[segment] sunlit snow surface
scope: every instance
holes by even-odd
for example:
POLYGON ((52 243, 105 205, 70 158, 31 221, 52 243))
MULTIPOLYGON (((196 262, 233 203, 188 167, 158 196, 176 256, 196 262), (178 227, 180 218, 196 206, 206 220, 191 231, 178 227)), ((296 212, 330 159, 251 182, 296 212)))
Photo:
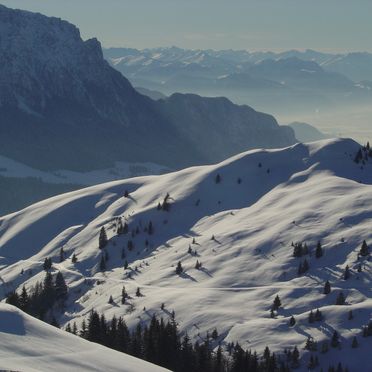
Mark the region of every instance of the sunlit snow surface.
MULTIPOLYGON (((352 371, 368 371, 364 366, 372 361, 372 338, 361 338, 361 327, 367 324, 372 314, 371 285, 371 264, 368 260, 358 261, 357 254, 364 238, 372 246, 371 232, 372 220, 372 159, 364 165, 355 163, 353 159, 360 145, 349 139, 337 139, 297 145, 279 150, 256 150, 243 153, 216 165, 195 167, 164 175, 135 178, 103 184, 52 198, 0 219, 1 295, 25 284, 27 288, 43 278, 42 263, 46 257, 52 257, 54 271, 62 271, 70 288, 66 311, 57 320, 63 325, 75 320, 79 325, 93 308, 110 318, 114 315, 124 317, 129 326, 148 321, 154 313, 167 318, 174 309, 181 331, 187 331, 194 341, 201 340, 216 327, 222 342, 238 341, 243 347, 262 352, 266 345, 277 351, 296 345, 302 350, 309 334, 319 342, 330 338, 335 329, 341 334, 342 350, 332 350, 326 354, 319 354, 320 363, 327 368, 329 364, 341 361, 352 371), (313 252, 307 259, 310 265, 309 272, 298 278, 297 271, 301 259, 292 257, 292 242, 306 242, 313 252), (108 268, 104 274, 98 270, 101 253, 98 247, 98 233, 104 224, 110 241, 106 249, 109 255, 108 268), (139 228, 139 234, 115 235, 114 220, 121 215, 128 223, 130 231, 139 228), (269 312, 273 299, 278 293, 283 305, 275 319, 271 319, 269 312), (308 324, 308 312, 320 308, 325 321, 308 324), (170 212, 156 210, 168 192, 170 196, 170 212), (316 260, 313 250, 318 240, 322 242, 325 256, 316 260), (342 289, 347 298, 345 306, 334 306, 337 295, 342 289), (121 305, 121 291, 124 284, 131 297, 127 305, 121 305), (133 240, 135 248, 130 252, 125 249, 126 259, 120 257, 129 240, 133 240), (342 279, 345 265, 350 265, 352 275, 348 281, 342 279), (332 291, 329 295, 322 294, 325 280, 331 281, 332 291), (186 272, 179 276, 175 274, 175 266, 180 260, 186 272), (353 335, 358 336, 359 348, 350 349, 353 335), (149 236, 144 230, 151 220, 155 232, 149 236), (59 253, 63 246, 67 259, 59 264, 59 253), (287 325, 292 314, 298 322, 293 328, 287 325), (196 259, 204 263, 201 270, 195 269, 196 259), (73 252, 79 257, 76 264, 70 263, 73 252), (135 297, 136 288, 141 287, 142 297, 135 297), (197 256, 188 253, 188 246, 197 251, 197 256), (353 309, 354 319, 348 320, 348 311, 353 309), (363 270, 360 274, 355 270, 361 261, 363 270), (125 259, 129 262, 130 270, 123 269, 125 259), (115 304, 107 304, 111 294, 115 304), (129 198, 123 197, 125 190, 129 190, 129 198), (221 179, 219 183, 214 182, 218 173, 221 179)), ((303 365, 305 369, 308 356, 305 352, 303 365)))

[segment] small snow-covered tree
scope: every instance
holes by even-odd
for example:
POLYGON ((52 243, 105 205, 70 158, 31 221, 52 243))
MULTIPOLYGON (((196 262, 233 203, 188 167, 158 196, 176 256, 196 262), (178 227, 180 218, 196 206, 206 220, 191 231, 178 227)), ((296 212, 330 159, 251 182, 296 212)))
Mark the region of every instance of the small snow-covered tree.
POLYGON ((176 268, 176 274, 180 275, 183 271, 183 268, 181 262, 179 261, 176 268))
POLYGON ((331 291, 331 286, 329 281, 327 280, 324 286, 324 288, 323 293, 325 294, 329 294, 331 291))
POLYGON ((318 241, 315 252, 315 257, 318 258, 322 257, 323 255, 323 249, 321 245, 320 241, 318 241))
POLYGON ((365 257, 365 256, 369 255, 369 248, 365 240, 364 240, 360 249, 359 253, 360 255, 365 257))
POLYGON ((274 300, 273 302, 272 309, 274 310, 278 310, 281 305, 282 305, 281 302, 279 295, 277 295, 274 300))
POLYGON ((104 226, 102 226, 100 231, 99 238, 99 248, 102 249, 106 246, 108 241, 106 231, 104 226))

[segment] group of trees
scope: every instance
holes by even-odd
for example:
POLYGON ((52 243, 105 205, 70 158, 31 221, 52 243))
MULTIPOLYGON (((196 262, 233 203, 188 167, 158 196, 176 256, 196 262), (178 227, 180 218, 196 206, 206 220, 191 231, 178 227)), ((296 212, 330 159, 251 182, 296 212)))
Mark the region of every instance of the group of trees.
MULTIPOLYGON (((40 319, 45 320, 48 313, 52 310, 54 306, 58 304, 62 305, 68 294, 68 288, 61 272, 53 275, 48 271, 45 275, 43 282, 38 282, 30 289, 28 291, 24 285, 20 294, 15 291, 8 294, 6 302, 19 308, 27 313, 40 319)), ((50 317, 51 321, 54 321, 53 317, 50 317)))
POLYGON ((148 325, 143 325, 140 321, 131 332, 122 317, 117 318, 114 316, 110 321, 106 320, 104 315, 92 310, 87 321, 83 321, 79 331, 74 322, 72 328, 69 323, 65 329, 90 341, 98 343, 119 351, 124 352, 177 372, 248 372, 285 372, 290 371, 290 365, 299 365, 299 353, 297 348, 281 356, 277 356, 266 347, 264 354, 260 356, 255 352, 244 350, 239 344, 229 343, 227 352, 223 351, 222 347, 218 346, 216 351, 212 351, 217 345, 218 331, 212 332, 211 336, 207 335, 204 340, 193 344, 186 332, 182 338, 173 314, 167 322, 163 318, 159 319, 154 315, 148 325))
MULTIPOLYGON (((293 252, 293 256, 296 257, 301 257, 307 255, 311 255, 311 251, 307 245, 306 243, 297 242, 295 243, 292 242, 293 252)), ((323 256, 323 249, 321 244, 318 240, 315 250, 315 258, 319 258, 323 256)))
POLYGON ((368 143, 367 141, 367 145, 363 146, 364 147, 359 148, 354 158, 354 160, 358 165, 361 161, 364 165, 367 160, 369 159, 367 158, 372 157, 372 150, 370 147, 369 141, 368 143))

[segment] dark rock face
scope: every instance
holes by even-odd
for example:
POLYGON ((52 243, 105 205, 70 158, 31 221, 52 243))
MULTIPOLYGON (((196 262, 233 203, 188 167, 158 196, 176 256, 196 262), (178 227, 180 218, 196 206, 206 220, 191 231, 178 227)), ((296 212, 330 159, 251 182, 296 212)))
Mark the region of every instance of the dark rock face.
POLYGON ((10 9, 0 5, 0 153, 14 159, 41 169, 58 169, 62 168, 84 170, 109 166, 116 160, 143 162, 150 161, 176 168, 194 164, 220 160, 234 153, 254 147, 281 147, 295 142, 293 131, 287 128, 279 127, 272 117, 257 112, 246 106, 237 106, 225 99, 206 99, 198 96, 176 95, 164 101, 155 102, 137 92, 126 79, 103 59, 100 43, 95 39, 83 41, 77 28, 65 21, 33 13, 10 9))

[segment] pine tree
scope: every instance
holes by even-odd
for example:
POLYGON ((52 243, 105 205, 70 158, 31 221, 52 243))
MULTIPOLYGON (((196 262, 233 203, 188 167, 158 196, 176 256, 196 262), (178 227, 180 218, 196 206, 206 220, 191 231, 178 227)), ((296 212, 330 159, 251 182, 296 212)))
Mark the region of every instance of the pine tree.
POLYGON ((308 363, 308 369, 311 370, 315 369, 316 366, 314 357, 315 356, 311 355, 308 363))
POLYGON ((321 349, 321 353, 325 354, 326 353, 327 353, 329 349, 328 342, 326 339, 325 341, 323 341, 321 349))
POLYGON ((118 218, 117 227, 117 234, 119 235, 123 233, 123 229, 122 218, 120 217, 118 218))
POLYGON ((296 324, 296 320, 295 320, 294 316, 291 316, 289 323, 290 326, 294 326, 296 324))
POLYGON ((136 294, 137 297, 141 297, 142 295, 139 287, 137 287, 136 294))
POLYGON ((343 279, 346 280, 350 278, 350 270, 348 264, 345 268, 344 274, 343 275, 343 279))
POLYGON ((153 225, 151 220, 148 225, 148 227, 147 231, 149 235, 152 235, 153 233, 153 225))
POLYGON ((115 303, 114 302, 112 295, 110 295, 108 303, 111 304, 115 303))
POLYGON ((354 159, 355 162, 358 163, 363 159, 363 155, 361 150, 360 147, 354 159))
POLYGON ((176 274, 179 275, 183 272, 183 268, 181 262, 179 261, 176 268, 176 274))
POLYGON ((76 263, 78 260, 76 254, 74 253, 71 259, 72 264, 73 263, 76 263))
POLYGON ((100 231, 99 238, 99 249, 102 249, 107 245, 108 241, 108 240, 105 228, 106 227, 102 226, 100 231))
POLYGON ((353 348, 357 348, 359 345, 358 341, 356 336, 353 337, 353 338, 351 347, 353 348))
MULTIPOLYGON (((295 243, 293 247, 293 256, 296 257, 302 257, 303 255, 303 250, 302 243, 295 243)), ((293 245, 293 242, 292 243, 293 245)))
POLYGON ((56 276, 55 283, 55 291, 57 299, 63 299, 67 296, 68 290, 65 280, 61 272, 59 271, 56 276))
POLYGON ((334 348, 338 347, 340 342, 339 339, 339 335, 337 331, 335 330, 332 337, 331 342, 331 346, 334 348))
POLYGON ((121 296, 121 303, 124 304, 125 304, 126 300, 128 297, 128 295, 126 291, 125 286, 123 286, 121 296))
POLYGON ((211 336, 213 340, 216 340, 218 338, 218 334, 217 329, 214 329, 212 332, 211 336))
POLYGON ((300 356, 299 352, 297 348, 297 346, 295 346, 293 351, 292 354, 292 366, 295 368, 297 368, 299 364, 299 356, 300 356))
POLYGON ((302 275, 303 271, 303 267, 302 262, 300 262, 298 268, 297 272, 298 276, 302 275))
POLYGON ((19 297, 19 305, 20 309, 21 309, 26 312, 28 311, 29 304, 30 300, 25 286, 23 285, 21 294, 19 297))
POLYGON ((353 319, 353 315, 352 310, 349 310, 348 315, 348 320, 352 320, 353 319))
POLYGON ((279 295, 277 295, 274 300, 273 302, 272 309, 274 310, 278 310, 281 305, 282 305, 281 302, 279 295))
POLYGON ((318 258, 322 257, 323 255, 323 251, 320 241, 318 241, 317 246, 315 252, 315 257, 318 258))
POLYGON ((128 269, 128 262, 129 261, 125 260, 124 265, 124 270, 128 269))
POLYGON ((314 321, 314 315, 312 309, 309 314, 308 319, 309 323, 313 323, 314 321))
POLYGON ((323 293, 325 294, 329 294, 331 291, 331 286, 328 280, 327 280, 324 286, 324 288, 323 293))
POLYGON ((43 265, 43 270, 46 271, 50 270, 52 266, 52 262, 51 258, 45 258, 43 265))
POLYGON ((317 321, 322 321, 322 317, 323 319, 321 311, 318 309, 317 309, 314 316, 314 320, 317 321))
POLYGON ((345 297, 342 291, 338 294, 338 295, 336 299, 336 305, 344 305, 345 303, 345 297))
POLYGON ((311 351, 316 351, 317 347, 317 345, 313 338, 310 336, 308 336, 305 346, 305 349, 311 351))
POLYGON ((72 333, 75 335, 77 335, 77 326, 75 321, 73 324, 72 333))
POLYGON ((369 248, 365 240, 364 240, 360 249, 359 254, 364 257, 368 255, 369 255, 369 248))
POLYGON ((63 262, 65 259, 64 255, 64 251, 63 247, 61 247, 59 257, 60 262, 63 262))

